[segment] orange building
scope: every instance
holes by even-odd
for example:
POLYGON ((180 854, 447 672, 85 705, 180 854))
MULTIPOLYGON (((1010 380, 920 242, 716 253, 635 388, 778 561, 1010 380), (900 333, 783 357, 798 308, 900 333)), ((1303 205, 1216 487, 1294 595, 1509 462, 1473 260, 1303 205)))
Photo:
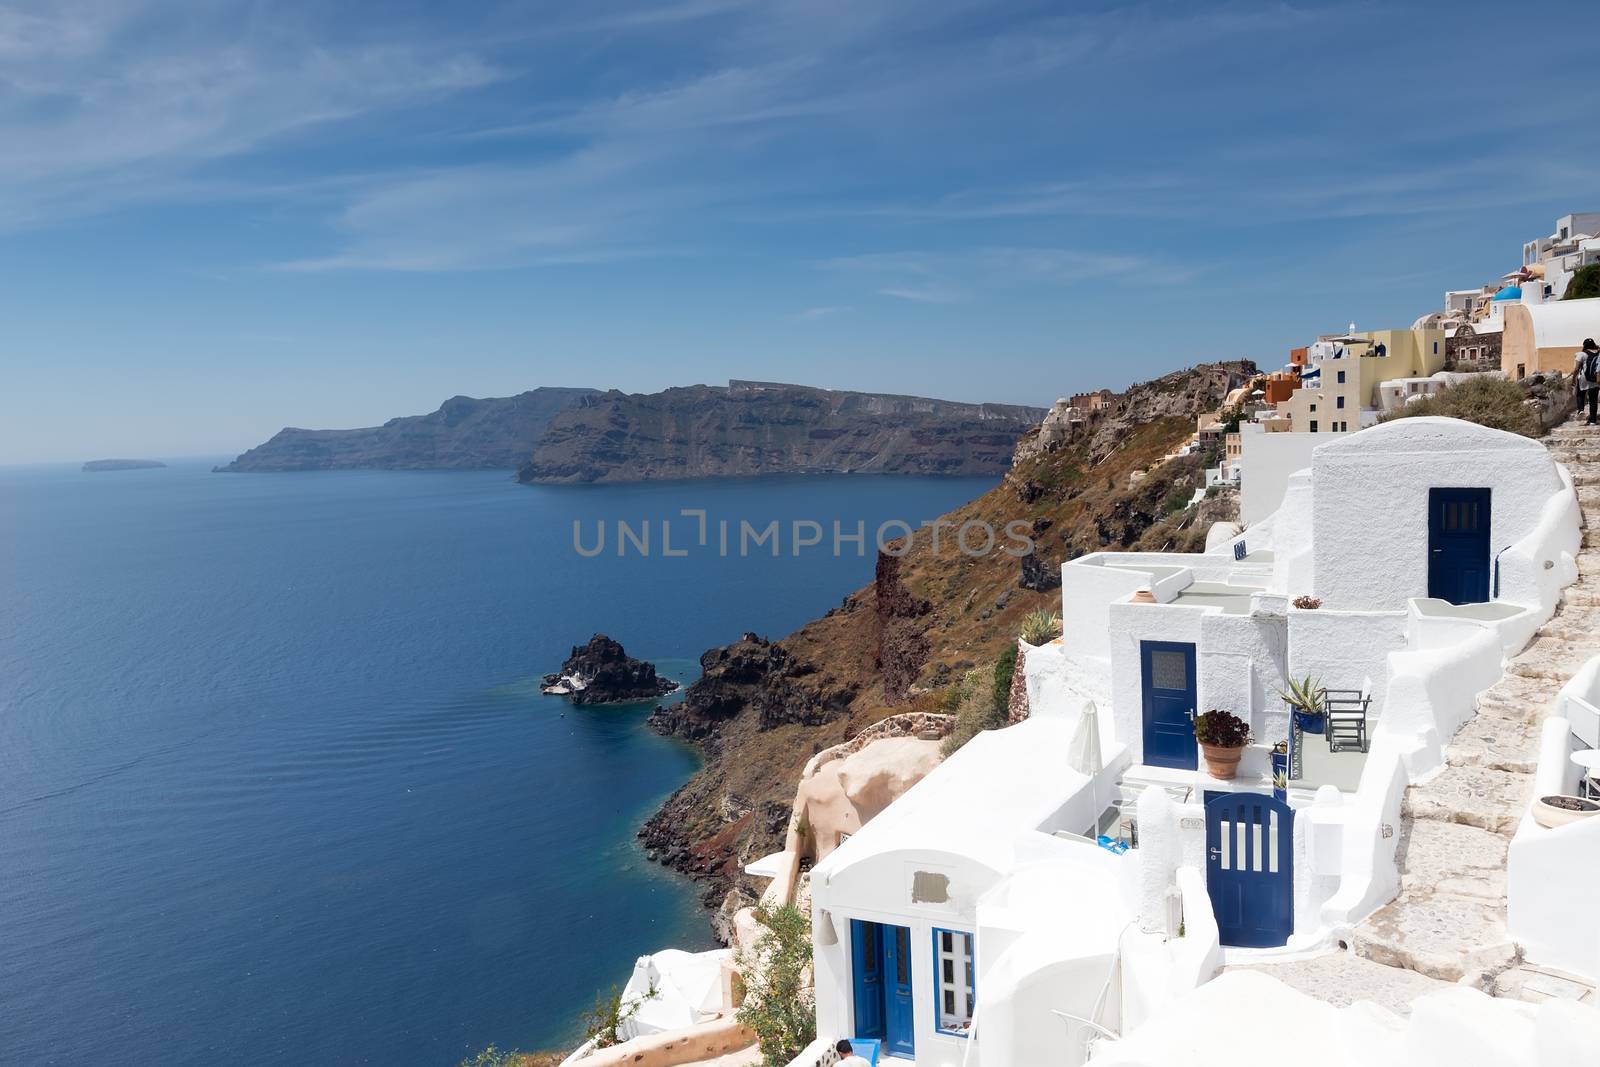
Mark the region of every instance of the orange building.
MULTIPOLYGON (((1289 399, 1293 392, 1300 387, 1300 377, 1296 374, 1285 372, 1278 372, 1269 376, 1264 386, 1265 401, 1272 406, 1289 399)), ((1296 349, 1303 360, 1306 349, 1296 349)))

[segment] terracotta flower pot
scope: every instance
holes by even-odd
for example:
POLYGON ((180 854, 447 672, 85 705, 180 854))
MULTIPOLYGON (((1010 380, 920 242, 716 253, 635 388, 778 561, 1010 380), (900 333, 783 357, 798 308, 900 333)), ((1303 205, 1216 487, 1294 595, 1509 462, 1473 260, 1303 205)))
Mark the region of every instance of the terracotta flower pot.
POLYGON ((1590 817, 1600 812, 1600 803, 1572 796, 1562 795, 1539 797, 1532 806, 1532 813, 1535 820, 1541 827, 1552 828, 1590 817), (1565 802, 1559 805, 1551 801, 1565 802))
POLYGON ((1136 603, 1153 604, 1157 602, 1153 592, 1147 589, 1142 589, 1135 592, 1131 598, 1131 602, 1136 603))
POLYGON ((1236 777, 1244 746, 1224 747, 1201 742, 1200 746, 1210 775, 1216 779, 1230 780, 1236 777))

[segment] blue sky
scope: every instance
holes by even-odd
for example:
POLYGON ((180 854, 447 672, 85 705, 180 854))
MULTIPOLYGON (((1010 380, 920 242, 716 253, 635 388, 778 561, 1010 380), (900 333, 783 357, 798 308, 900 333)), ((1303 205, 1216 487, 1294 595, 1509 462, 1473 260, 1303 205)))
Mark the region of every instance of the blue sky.
POLYGON ((432 409, 449 394, 503 395, 545 383, 645 390, 739 376, 1040 405, 1084 387, 1118 386, 1205 359, 1247 357, 1268 366, 1320 331, 1408 324, 1451 288, 1477 285, 1517 265, 1522 240, 1548 232, 1558 213, 1600 208, 1600 127, 1593 119, 1600 5, 999 3, 958 0, 793 0, 463 4, 0 1, 0 462, 237 453, 283 426, 353 426, 432 409))

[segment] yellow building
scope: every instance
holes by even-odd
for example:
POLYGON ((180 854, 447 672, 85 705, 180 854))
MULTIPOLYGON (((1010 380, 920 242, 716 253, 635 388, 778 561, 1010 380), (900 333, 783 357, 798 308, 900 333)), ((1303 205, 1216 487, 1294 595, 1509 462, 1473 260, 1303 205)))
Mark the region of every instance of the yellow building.
POLYGON ((1362 332, 1318 341, 1311 349, 1301 388, 1278 405, 1278 412, 1288 418, 1294 432, 1350 432, 1376 421, 1381 383, 1395 379, 1426 377, 1443 369, 1445 360, 1445 337, 1442 329, 1399 329, 1362 332))

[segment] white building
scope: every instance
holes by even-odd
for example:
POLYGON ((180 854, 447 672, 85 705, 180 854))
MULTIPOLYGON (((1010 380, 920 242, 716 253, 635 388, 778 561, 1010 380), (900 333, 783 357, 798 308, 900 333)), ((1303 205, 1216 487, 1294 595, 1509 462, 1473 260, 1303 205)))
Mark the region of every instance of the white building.
POLYGON ((1558 219, 1551 235, 1526 242, 1523 249, 1523 269, 1531 276, 1532 286, 1544 300, 1561 300, 1574 273, 1582 267, 1600 263, 1600 212, 1570 213, 1558 219))
MULTIPOLYGON (((821 862, 811 874, 818 1033, 880 1039, 887 1054, 953 1067, 965 1061, 977 990, 992 979, 1022 990, 1047 979, 1034 974, 1039 966, 1058 974, 1074 959, 1084 967, 1110 954, 1105 937, 1075 929, 1064 936, 1077 942, 1069 961, 1048 918, 1063 894, 1086 894, 1132 917, 1132 889, 1120 883, 1129 867, 1079 835, 1096 831, 1103 807, 1111 802, 1110 783, 1074 769, 1068 757, 1077 723, 1063 716, 1039 715, 1005 730, 979 734, 821 862), (1035 960, 1034 939, 1048 936, 1057 948, 1035 960)), ((1111 740, 1103 751, 1112 776, 1127 763, 1123 747, 1111 740)), ((1060 1003, 1073 1004, 1069 987, 1060 1003)), ((1005 1000, 990 996, 997 1012, 1005 1000)))
POLYGON ((1031 650, 1024 661, 1032 719, 977 737, 817 866, 812 883, 819 1041, 847 1035, 883 1040, 887 1053, 926 1065, 1005 1067, 1082 1063, 1098 1033, 1133 1030, 1209 980, 1221 962, 1265 961, 1329 947, 1399 891, 1395 834, 1404 789, 1442 766, 1444 744, 1473 712, 1475 695, 1500 679, 1503 664, 1554 611, 1562 587, 1575 579, 1580 519, 1571 478, 1540 443, 1455 420, 1416 417, 1325 440, 1286 481, 1275 511, 1204 554, 1094 553, 1062 565, 1063 641, 1031 650), (1192 718, 1211 708, 1231 710, 1249 722, 1253 737, 1235 779, 1214 779, 1201 767, 1192 718), (1337 724, 1293 720, 1278 693, 1293 676, 1350 692, 1337 724), (1112 826, 1126 827, 1139 846, 1119 856, 1088 839, 1112 826), (1278 741, 1288 781, 1273 795, 1278 741), (1091 739, 1104 758, 1083 763, 1091 739))

